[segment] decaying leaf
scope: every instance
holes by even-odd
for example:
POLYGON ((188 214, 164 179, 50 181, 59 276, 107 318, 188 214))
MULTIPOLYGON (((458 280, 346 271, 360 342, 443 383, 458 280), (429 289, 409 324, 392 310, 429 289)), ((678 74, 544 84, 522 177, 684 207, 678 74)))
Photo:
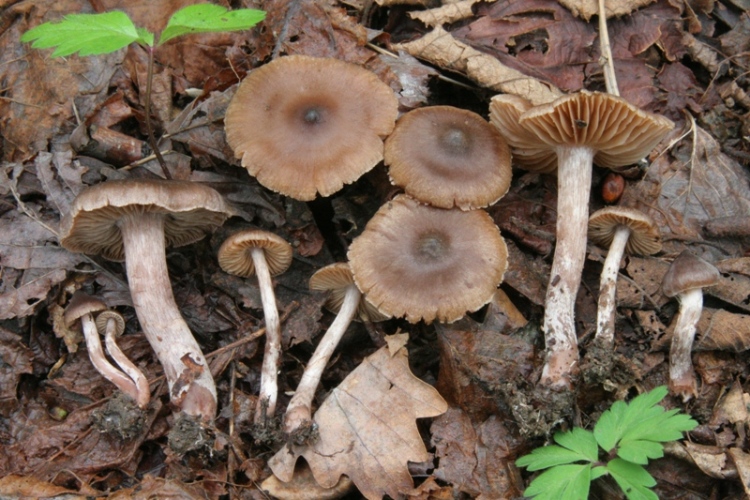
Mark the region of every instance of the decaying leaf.
POLYGON ((413 490, 413 484, 406 462, 422 462, 430 459, 416 425, 416 419, 438 416, 447 410, 447 404, 435 389, 414 376, 409 369, 407 350, 403 347, 408 336, 400 333, 389 338, 388 344, 367 358, 332 392, 314 415, 313 420, 318 427, 319 437, 315 443, 306 446, 286 445, 269 462, 270 468, 280 480, 287 482, 292 479, 297 458, 301 456, 307 461, 317 482, 326 489, 334 486, 342 475, 347 475, 367 499, 379 499, 386 495, 396 498, 413 490))
MULTIPOLYGON (((626 15, 638 9, 655 1, 656 0, 605 0, 605 10, 607 19, 626 15)), ((593 16, 598 15, 599 12, 597 0, 560 0, 561 3, 571 10, 574 15, 579 16, 588 21, 593 16)))
MULTIPOLYGON (((408 13, 411 18, 419 20, 429 27, 434 27, 440 25, 453 23, 466 18, 473 17, 472 6, 482 0, 463 0, 450 3, 445 3, 441 6, 421 11, 413 11, 408 13)), ((489 2, 493 2, 497 0, 489 0, 489 2)))
POLYGON ((33 372, 32 362, 33 360, 33 354, 31 350, 21 342, 21 337, 0 327, 0 415, 7 415, 9 411, 15 409, 17 402, 16 392, 17 386, 22 374, 29 374, 33 372))
POLYGON ((750 496, 750 454, 746 453, 738 448, 732 448, 727 451, 733 460, 746 495, 750 496))
POLYGON ((741 352, 750 349, 750 315, 733 313, 722 309, 703 308, 697 327, 697 337, 694 350, 719 350, 735 352, 741 352))

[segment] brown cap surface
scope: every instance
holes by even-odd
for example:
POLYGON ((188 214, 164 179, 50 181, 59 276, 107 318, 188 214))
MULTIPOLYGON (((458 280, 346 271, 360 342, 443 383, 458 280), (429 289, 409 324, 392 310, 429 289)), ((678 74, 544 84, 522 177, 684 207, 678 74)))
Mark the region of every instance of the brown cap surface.
POLYGON ((125 329, 125 320, 121 314, 113 310, 105 310, 98 315, 95 320, 98 332, 103 336, 106 332, 107 324, 109 319, 114 320, 116 325, 115 336, 118 337, 124 333, 125 329))
POLYGON ((643 111, 619 97, 604 93, 583 91, 565 96, 547 104, 531 108, 520 116, 519 123, 525 128, 533 132, 540 141, 553 148, 561 145, 578 146, 586 146, 596 151, 594 162, 603 167, 614 168, 632 164, 646 156, 674 126, 673 122, 662 116, 643 111))
POLYGON ((74 201, 70 213, 66 214, 61 223, 60 244, 69 251, 90 254, 98 254, 110 260, 120 261, 124 259, 124 250, 118 222, 124 216, 146 212, 163 214, 166 246, 183 246, 203 238, 206 233, 221 225, 231 215, 231 211, 220 194, 208 186, 192 182, 171 180, 130 179, 103 182, 88 188, 80 193, 74 201))
POLYGON ((369 222, 361 235, 355 239, 349 249, 348 256, 355 282, 370 302, 386 315, 405 318, 410 322, 427 321, 453 322, 461 318, 468 311, 475 311, 490 301, 507 268, 507 247, 491 217, 482 210, 468 211, 440 209, 424 205, 405 195, 400 195, 381 207, 369 222))
MULTIPOLYGON (((311 277, 309 283, 310 290, 329 291, 328 299, 324 306, 335 313, 338 313, 343 303, 346 293, 346 289, 350 286, 356 286, 354 282, 350 267, 348 263, 335 263, 324 267, 315 272, 311 277)), ((377 308, 368 302, 363 294, 358 306, 357 315, 363 321, 383 321, 390 318, 377 310, 377 308)))
POLYGON ((293 250, 290 244, 278 235, 267 231, 250 229, 237 232, 228 237, 221 246, 218 252, 218 261, 220 266, 225 272, 242 277, 251 277, 255 272, 255 266, 250 251, 253 247, 263 249, 270 274, 274 276, 285 272, 291 264, 293 256, 293 250))
POLYGON ((651 217, 636 209, 618 206, 614 206, 601 209, 592 214, 589 219, 588 238, 596 244, 606 248, 610 246, 618 226, 627 226, 632 231, 625 247, 625 251, 632 254, 645 255, 651 255, 660 251, 662 246, 659 229, 651 217))
POLYGON ((72 296, 64 311, 63 318, 65 325, 69 328, 78 320, 86 314, 93 314, 107 309, 106 305, 103 301, 77 290, 72 296))
POLYGON ((717 268, 703 259, 692 254, 686 250, 681 253, 672 263, 664 277, 662 283, 662 291, 668 297, 673 297, 689 290, 713 286, 719 282, 720 274, 717 268))
POLYGON ((395 129, 385 142, 385 162, 389 167, 389 175, 394 184, 403 188, 407 194, 421 201, 437 207, 446 208, 458 207, 465 210, 485 207, 494 203, 507 193, 512 177, 510 149, 499 131, 476 113, 450 106, 430 106, 411 111, 400 117, 395 129))
POLYGON ((398 112, 398 102, 392 90, 373 73, 359 66, 339 60, 304 56, 287 56, 275 60, 251 72, 240 85, 227 110, 225 124, 227 140, 244 167, 264 186, 272 190, 300 200, 313 200, 318 192, 323 196, 331 195, 372 169, 383 157, 383 138, 393 131, 398 112))
POLYGON ((493 97, 490 103, 490 121, 500 132, 512 148, 513 162, 525 169, 533 172, 548 173, 556 171, 557 167, 557 158, 555 153, 549 146, 541 145, 536 135, 519 124, 519 117, 533 106, 526 99, 510 94, 501 94, 493 97))

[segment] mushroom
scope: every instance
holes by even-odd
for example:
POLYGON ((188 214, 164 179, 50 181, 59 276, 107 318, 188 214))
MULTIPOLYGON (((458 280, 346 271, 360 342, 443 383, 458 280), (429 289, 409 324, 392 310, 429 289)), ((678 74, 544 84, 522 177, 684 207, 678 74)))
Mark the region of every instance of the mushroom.
POLYGON ((125 374, 135 383, 136 393, 135 401, 138 406, 143 409, 147 407, 150 400, 150 387, 147 378, 143 373, 122 351, 116 342, 116 338, 121 336, 125 330, 125 321, 121 314, 112 310, 106 310, 97 315, 95 322, 99 334, 105 336, 105 343, 107 351, 125 374))
POLYGON ((441 208, 458 208, 465 210, 487 207, 507 194, 512 176, 510 150, 499 131, 476 113, 450 106, 430 106, 410 111, 400 118, 392 134, 386 139, 384 159, 389 168, 389 175, 393 184, 402 187, 407 194, 422 202, 441 208))
POLYGON ((683 401, 687 401, 697 394, 697 385, 691 359, 691 352, 697 324, 701 314, 703 303, 703 295, 702 288, 716 285, 719 281, 720 274, 716 267, 686 250, 681 253, 672 263, 662 281, 662 291, 668 297, 677 297, 679 304, 679 311, 675 323, 670 351, 669 366, 669 387, 672 392, 682 397, 683 401))
POLYGON ((349 248, 348 256, 355 283, 377 309, 386 316, 403 317, 413 324, 421 320, 430 323, 435 320, 448 323, 458 320, 469 311, 475 311, 490 301, 507 268, 507 247, 491 217, 483 210, 463 211, 456 209, 447 210, 421 204, 407 195, 399 195, 378 210, 349 248))
MULTIPOLYGON (((649 153, 674 126, 671 121, 663 117, 642 111, 621 98, 607 94, 582 92, 562 97, 550 103, 530 108, 519 116, 513 133, 506 137, 513 149, 526 147, 527 143, 514 144, 512 136, 524 136, 523 130, 533 133, 537 141, 556 153, 558 160, 557 242, 545 302, 544 329, 547 352, 541 380, 544 386, 556 389, 571 389, 571 377, 578 365, 578 350, 574 316, 575 301, 580 284, 585 257, 589 199, 593 161, 603 167, 614 168, 634 163, 649 153)), ((494 111, 501 113, 509 108, 501 107, 494 111)))
POLYGON ((207 232, 221 225, 232 214, 220 194, 207 186, 191 182, 138 179, 110 181, 87 188, 78 195, 61 224, 60 244, 70 251, 100 255, 111 260, 124 260, 134 308, 144 333, 163 367, 168 384, 172 403, 186 415, 209 421, 215 417, 217 405, 215 384, 204 356, 175 303, 166 263, 166 246, 182 246, 201 239, 207 232))
POLYGON ((114 366, 106 359, 94 318, 93 314, 107 309, 106 304, 101 301, 82 292, 74 293, 63 315, 63 320, 67 328, 74 328, 79 324, 85 339, 90 360, 99 373, 116 386, 126 395, 137 401, 138 393, 134 382, 121 371, 114 366))
POLYGON ((266 341, 262 367, 259 399, 261 403, 256 406, 255 423, 260 423, 275 413, 278 393, 277 374, 280 362, 281 346, 281 333, 279 316, 271 277, 283 273, 291 265, 293 254, 292 246, 282 238, 270 232, 259 230, 245 230, 233 234, 225 240, 218 252, 218 259, 220 266, 225 272, 242 277, 249 277, 257 273, 266 326, 266 341))
POLYGON ((312 402, 324 370, 334 351, 352 320, 357 316, 364 321, 381 321, 389 318, 380 312, 364 298, 354 282, 349 264, 345 263, 335 263, 318 270, 310 279, 310 289, 331 292, 325 306, 337 313, 336 318, 325 333, 307 364, 297 388, 288 405, 284 421, 284 430, 292 436, 307 428, 312 418, 312 402))
POLYGON ((316 195, 329 196, 360 177, 383 159, 383 140, 393 129, 398 112, 398 102, 392 90, 373 73, 357 65, 334 59, 294 55, 279 58, 253 71, 243 80, 228 107, 225 119, 227 141, 242 165, 265 187, 296 199, 307 201, 314 199, 316 195))
POLYGON ((616 303, 616 291, 617 277, 624 252, 642 255, 653 255, 661 250, 660 232, 654 221, 647 215, 637 209, 615 206, 601 209, 590 216, 588 228, 588 237, 593 243, 609 249, 601 274, 597 315, 597 328, 594 341, 600 348, 611 350, 614 342, 616 303))

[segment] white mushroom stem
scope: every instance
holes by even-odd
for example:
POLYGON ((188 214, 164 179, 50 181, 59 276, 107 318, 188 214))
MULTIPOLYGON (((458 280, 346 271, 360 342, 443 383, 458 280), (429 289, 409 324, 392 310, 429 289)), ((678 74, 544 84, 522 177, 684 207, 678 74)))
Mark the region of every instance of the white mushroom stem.
POLYGON ((280 362, 281 341, 280 321, 271 276, 265 256, 264 250, 260 248, 253 248, 250 250, 258 280, 266 325, 266 340, 261 371, 261 378, 259 396, 259 404, 257 405, 254 419, 255 423, 261 423, 263 419, 272 416, 275 412, 277 402, 278 390, 277 376, 280 362))
POLYGON ((110 363, 105 357, 98 330, 91 314, 86 314, 80 318, 82 329, 85 339, 90 359, 94 367, 109 381, 118 387, 124 393, 133 399, 137 401, 138 393, 134 382, 130 379, 122 372, 110 363))
POLYGON ((681 396, 684 402, 697 394, 697 385, 691 357, 691 352, 698 321, 702 312, 703 294, 701 287, 683 292, 679 294, 680 308, 675 324, 670 351, 669 376, 669 385, 672 392, 681 396))
POLYGON ((143 373, 122 351, 116 343, 116 321, 113 319, 108 319, 105 332, 105 342, 107 351, 127 376, 133 381, 136 391, 135 402, 141 408, 145 408, 148 404, 150 400, 150 387, 147 379, 143 373))
POLYGON ((168 384, 172 403, 187 415, 201 418, 208 422, 215 417, 217 406, 216 388, 207 361, 175 303, 167 268, 164 229, 164 216, 159 214, 135 213, 121 219, 119 223, 123 241, 128 281, 135 310, 144 334, 154 350, 163 368, 168 384))
POLYGON ((604 348, 611 348, 614 344, 614 340, 616 309, 616 287, 619 270, 624 251, 632 231, 627 225, 619 225, 616 229, 601 273, 597 315, 597 327, 595 338, 597 345, 604 348))
POLYGON ((574 309, 577 293, 580 285, 586 250, 589 200, 594 151, 587 147, 558 147, 556 152, 558 157, 558 199, 557 204, 556 247, 545 302, 544 329, 546 346, 546 360, 540 383, 552 388, 572 388, 571 375, 577 365, 579 357, 575 324, 574 309))
POLYGON ((312 402, 324 370, 334 351, 355 315, 362 295, 355 285, 349 285, 347 289, 340 309, 334 321, 324 335, 308 363, 304 371, 299 384, 288 406, 284 422, 284 429, 289 435, 300 428, 307 422, 312 421, 312 402))

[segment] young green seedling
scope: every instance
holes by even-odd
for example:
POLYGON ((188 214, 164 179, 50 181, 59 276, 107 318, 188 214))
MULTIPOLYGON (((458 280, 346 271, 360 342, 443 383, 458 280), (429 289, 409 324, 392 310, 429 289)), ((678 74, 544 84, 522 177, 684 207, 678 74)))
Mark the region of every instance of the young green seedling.
POLYGON ((80 56, 98 55, 114 52, 134 42, 140 45, 148 52, 148 62, 146 92, 144 101, 146 125, 150 145, 167 179, 171 178, 154 136, 150 116, 151 87, 153 76, 154 52, 156 48, 175 38, 188 34, 237 31, 249 29, 264 19, 265 11, 250 9, 241 9, 229 11, 224 7, 212 4, 196 4, 181 9, 173 14, 159 37, 142 27, 136 27, 130 18, 124 12, 116 11, 97 14, 70 14, 65 16, 62 21, 54 23, 48 22, 35 27, 23 34, 21 38, 21 42, 32 42, 32 48, 41 49, 56 47, 50 57, 64 57, 78 52, 80 56))
POLYGON ((618 401, 608 410, 603 413, 591 431, 575 428, 568 432, 557 432, 553 438, 557 444, 538 448, 517 460, 515 464, 531 471, 548 469, 535 478, 524 492, 524 496, 532 497, 536 500, 549 499, 588 499, 591 481, 608 474, 612 476, 629 500, 659 500, 651 488, 656 485, 656 481, 643 466, 648 464, 649 459, 661 458, 663 454, 663 443, 681 439, 684 432, 694 429, 698 423, 688 415, 679 413, 678 409, 666 410, 657 404, 667 395, 668 389, 662 385, 649 392, 638 396, 629 403, 618 401))

